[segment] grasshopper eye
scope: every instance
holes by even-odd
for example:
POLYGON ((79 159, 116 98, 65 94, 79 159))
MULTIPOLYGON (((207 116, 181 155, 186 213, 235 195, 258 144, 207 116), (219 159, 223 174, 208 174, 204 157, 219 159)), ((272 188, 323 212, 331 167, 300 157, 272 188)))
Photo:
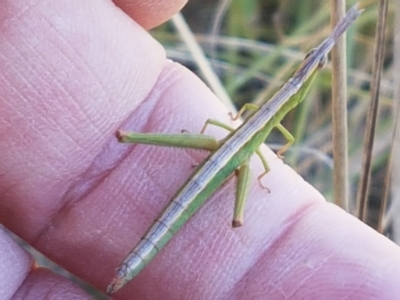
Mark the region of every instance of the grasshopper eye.
MULTIPOLYGON (((318 68, 322 69, 323 68, 326 66, 328 60, 327 55, 323 55, 325 56, 321 57, 318 63, 318 68)), ((306 59, 312 55, 319 49, 316 48, 311 49, 306 55, 305 58, 306 59)))

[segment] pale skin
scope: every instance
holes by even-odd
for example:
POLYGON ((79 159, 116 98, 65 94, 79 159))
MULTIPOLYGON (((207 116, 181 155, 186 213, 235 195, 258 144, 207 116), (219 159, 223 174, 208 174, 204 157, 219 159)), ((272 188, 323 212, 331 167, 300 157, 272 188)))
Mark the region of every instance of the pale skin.
MULTIPOLYGON (((0 45, 1 93, 0 117, 2 121, 0 147, 3 159, 0 165, 0 222, 72 272, 104 290, 116 266, 189 174, 192 166, 205 156, 201 152, 140 146, 128 151, 114 140, 114 132, 123 124, 133 130, 180 132, 183 128, 192 132, 200 130, 205 120, 210 117, 229 123, 227 112, 197 78, 182 67, 166 62, 162 47, 130 19, 136 17, 128 11, 123 13, 106 1, 86 1, 79 14, 74 13, 82 2, 60 1, 54 6, 48 1, 40 1, 26 11, 23 2, 9 1, 11 8, 1 15, 2 20, 0 45), (91 36, 90 43, 75 33, 74 29, 91 36), (34 23, 37 29, 37 36, 28 30, 34 23), (99 181, 95 179, 97 174, 103 175, 99 181)), ((264 149, 273 171, 263 179, 271 194, 254 184, 247 202, 246 221, 242 228, 233 230, 230 225, 233 202, 233 181, 226 185, 185 227, 143 273, 117 295, 116 299, 129 299, 133 291, 140 299, 163 298, 175 299, 195 294, 200 298, 218 297, 235 298, 254 295, 297 296, 304 297, 316 295, 322 290, 337 298, 349 296, 364 298, 368 295, 399 298, 400 252, 397 246, 340 210, 325 203, 322 197, 269 151, 264 149)), ((25 253, 4 235, 0 235, 0 264, 3 268, 0 277, 0 295, 12 295, 18 291, 34 291, 39 298, 49 292, 79 296, 84 294, 76 286, 55 275, 38 270, 30 271, 31 262, 25 253)), ((150 17, 145 10, 139 14, 149 27, 167 19, 165 7, 158 7, 160 14, 155 14, 153 4, 150 17)), ((253 172, 262 171, 261 163, 256 158, 252 163, 253 172)), ((225 132, 210 128, 209 132, 222 136, 225 132)), ((175 3, 170 15, 179 10, 181 4, 175 3)))

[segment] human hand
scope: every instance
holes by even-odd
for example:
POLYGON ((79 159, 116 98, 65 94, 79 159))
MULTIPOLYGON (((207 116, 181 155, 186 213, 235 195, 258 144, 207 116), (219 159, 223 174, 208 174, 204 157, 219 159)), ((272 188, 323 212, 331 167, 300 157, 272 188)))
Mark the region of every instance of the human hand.
MULTIPOLYGON (((3 78, 0 82, 1 99, 0 116, 2 121, 0 149, 2 153, 0 191, 0 222, 66 269, 104 291, 112 277, 115 269, 191 172, 193 164, 201 161, 204 155, 195 151, 143 146, 118 145, 114 136, 116 129, 150 132, 179 132, 184 129, 197 133, 208 117, 229 121, 228 114, 211 93, 196 77, 179 65, 166 61, 162 47, 131 19, 148 28, 169 18, 183 4, 178 1, 158 2, 151 7, 137 5, 144 1, 118 1, 125 14, 108 1, 40 1, 30 6, 28 1, 9 1, 1 14, 0 70, 3 78)), ((268 194, 254 182, 247 204, 244 226, 238 229, 230 228, 234 199, 233 179, 221 188, 141 274, 114 296, 119 299, 180 299, 239 299, 324 298, 397 299, 400 295, 397 282, 400 274, 400 250, 396 245, 341 210, 325 202, 322 196, 266 149, 272 170, 262 181, 272 192, 268 194)), ((51 293, 83 298, 84 292, 55 275, 40 269, 30 271, 31 262, 27 254, 17 247, 4 235, 0 235, 0 264, 3 268, 0 277, 0 295, 40 299, 51 293)), ((261 173, 260 163, 255 158, 252 168, 254 174, 261 173)), ((223 137, 224 132, 211 127, 208 131, 223 137)))

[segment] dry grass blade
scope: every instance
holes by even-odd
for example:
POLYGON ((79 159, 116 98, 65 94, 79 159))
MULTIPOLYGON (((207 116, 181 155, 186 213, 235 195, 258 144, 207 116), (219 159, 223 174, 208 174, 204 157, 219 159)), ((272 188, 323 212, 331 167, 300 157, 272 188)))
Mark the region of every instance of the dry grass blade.
POLYGON ((381 0, 379 4, 378 20, 376 28, 374 59, 372 74, 370 105, 366 123, 366 128, 364 140, 364 145, 361 176, 360 177, 357 199, 357 212, 358 216, 362 221, 366 222, 367 215, 369 188, 372 154, 378 109, 379 95, 384 56, 384 35, 386 27, 386 20, 388 4, 386 0, 381 0))
POLYGON ((192 32, 183 17, 182 14, 178 13, 171 19, 180 36, 187 46, 206 81, 217 96, 228 108, 231 111, 236 111, 236 109, 233 105, 231 100, 217 76, 213 70, 211 66, 198 43, 197 42, 192 32))
MULTIPOLYGON (((348 198, 349 192, 348 164, 347 123, 347 93, 346 82, 347 76, 345 35, 337 41, 332 51, 332 110, 333 130, 332 134, 333 146, 333 155, 335 164, 334 169, 334 202, 343 209, 349 211, 349 202, 348 198)), ((345 15, 345 1, 331 0, 331 12, 332 27, 345 15)))

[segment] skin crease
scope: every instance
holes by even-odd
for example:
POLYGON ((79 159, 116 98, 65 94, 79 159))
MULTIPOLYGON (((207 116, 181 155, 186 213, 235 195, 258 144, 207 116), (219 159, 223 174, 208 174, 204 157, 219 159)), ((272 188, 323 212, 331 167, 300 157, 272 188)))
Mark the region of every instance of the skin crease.
MULTIPOLYGON (((146 1, 149 5, 136 5, 145 1, 117 1, 124 12, 109 1, 86 0, 30 1, 6 0, 0 13, 0 123, 0 179, 0 222, 66 269, 102 290, 110 281, 115 269, 191 172, 192 166, 206 156, 203 152, 168 148, 123 145, 117 144, 114 134, 117 129, 147 132, 179 132, 183 129, 198 133, 207 118, 212 117, 230 123, 227 112, 201 81, 184 68, 165 59, 165 51, 134 20, 149 28, 161 23, 178 11, 185 3, 176 1, 146 1)), ((246 209, 244 227, 237 229, 229 227, 233 209, 234 183, 232 179, 218 191, 144 271, 116 295, 117 299, 172 299, 316 299, 400 299, 400 251, 398 246, 333 205, 327 204, 320 194, 265 148, 272 170, 262 181, 271 191, 270 195, 253 181, 246 209)), ((84 292, 65 279, 41 269, 30 270, 32 261, 7 235, 0 231, 0 275, 0 298, 40 299, 52 295, 66 295, 70 298, 84 299, 84 292)), ((254 159, 252 163, 253 178, 262 171, 260 160, 254 159)), ((211 127, 206 132, 223 138, 225 131, 211 127)))

